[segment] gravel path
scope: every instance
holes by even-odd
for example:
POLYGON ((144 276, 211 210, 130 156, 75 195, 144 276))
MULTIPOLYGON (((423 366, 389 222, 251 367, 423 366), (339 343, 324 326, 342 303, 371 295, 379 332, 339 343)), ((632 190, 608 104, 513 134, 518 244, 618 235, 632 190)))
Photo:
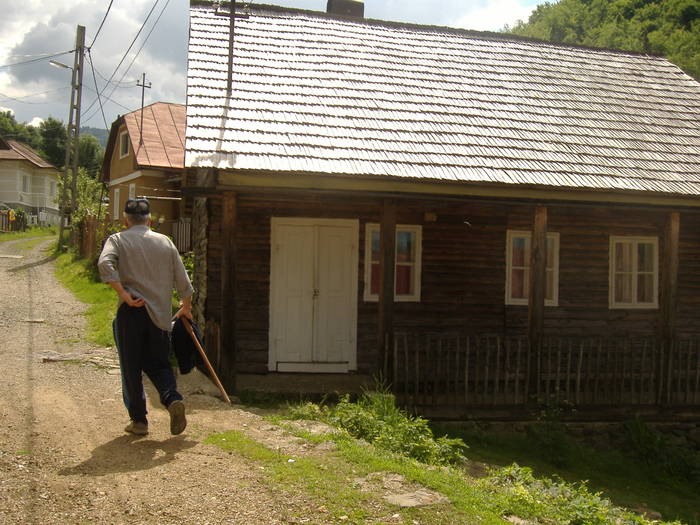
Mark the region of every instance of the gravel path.
POLYGON ((157 397, 151 389, 147 392, 157 405, 149 404, 150 435, 140 439, 122 432, 127 419, 121 399, 120 379, 113 348, 95 348, 83 340, 85 307, 55 280, 53 262, 44 260, 49 241, 23 253, 15 242, 0 243, 0 352, 3 376, 0 382, 0 524, 269 524, 307 521, 319 523, 322 517, 313 515, 315 506, 302 495, 278 491, 262 478, 258 467, 242 458, 201 442, 208 434, 233 429, 242 430, 264 443, 299 452, 305 447, 243 407, 228 406, 208 393, 215 391, 202 377, 181 376, 180 389, 186 397, 189 426, 183 435, 172 437, 169 432, 167 411, 157 404, 157 397), (11 269, 36 262, 41 263, 18 271, 11 269), (25 255, 21 260, 7 255, 25 255))

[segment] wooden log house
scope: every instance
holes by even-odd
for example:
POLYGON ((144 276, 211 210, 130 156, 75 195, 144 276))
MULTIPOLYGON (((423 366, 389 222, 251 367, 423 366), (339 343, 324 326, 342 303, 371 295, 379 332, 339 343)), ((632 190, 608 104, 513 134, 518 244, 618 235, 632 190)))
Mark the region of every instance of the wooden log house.
POLYGON ((361 2, 329 2, 329 13, 250 5, 233 16, 221 6, 192 2, 189 46, 185 194, 192 199, 196 262, 197 314, 205 325, 208 350, 226 384, 233 389, 318 392, 357 391, 381 373, 405 405, 436 415, 517 414, 531 401, 569 403, 596 416, 626 417, 633 413, 676 418, 697 417, 700 396, 700 84, 663 58, 521 40, 511 36, 363 19, 361 2))

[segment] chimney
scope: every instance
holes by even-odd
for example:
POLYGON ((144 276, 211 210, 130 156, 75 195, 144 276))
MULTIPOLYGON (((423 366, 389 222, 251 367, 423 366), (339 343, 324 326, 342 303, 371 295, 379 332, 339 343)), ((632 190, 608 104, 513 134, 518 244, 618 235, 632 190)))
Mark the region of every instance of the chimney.
POLYGON ((364 0, 327 0, 327 13, 329 14, 347 16, 360 18, 364 17, 364 0))

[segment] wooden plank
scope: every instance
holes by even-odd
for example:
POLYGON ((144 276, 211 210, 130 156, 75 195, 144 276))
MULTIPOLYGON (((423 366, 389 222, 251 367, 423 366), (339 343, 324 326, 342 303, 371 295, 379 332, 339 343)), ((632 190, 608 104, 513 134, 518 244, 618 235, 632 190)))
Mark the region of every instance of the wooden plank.
MULTIPOLYGON (((396 230, 396 202, 390 199, 383 199, 382 204, 380 230, 380 276, 378 304, 378 343, 380 363, 387 361, 389 349, 393 346, 393 322, 394 300, 396 230)), ((388 369, 382 370, 383 374, 388 374, 388 369)))
MULTIPOLYGON (((546 278, 546 264, 547 210, 545 206, 539 205, 535 207, 532 228, 530 251, 530 273, 528 305, 528 333, 531 349, 531 359, 538 359, 543 334, 544 318, 544 309, 546 278)), ((542 378, 534 376, 530 379, 534 384, 542 378)), ((532 366, 530 371, 534 374, 538 367, 532 366)))
POLYGON ((236 315, 236 242, 237 197, 235 192, 223 192, 221 232, 222 251, 221 260, 220 317, 221 321, 220 338, 221 357, 220 374, 222 383, 231 391, 235 391, 236 357, 236 315))
POLYGON ((670 370, 673 343, 676 337, 676 325, 678 293, 679 245, 680 219, 680 212, 670 212, 667 217, 664 234, 662 264, 660 271, 662 278, 661 298, 662 302, 660 310, 662 339, 666 345, 667 350, 666 355, 667 359, 663 364, 663 370, 667 370, 669 379, 666 383, 667 392, 665 397, 666 401, 670 402, 671 391, 670 370))

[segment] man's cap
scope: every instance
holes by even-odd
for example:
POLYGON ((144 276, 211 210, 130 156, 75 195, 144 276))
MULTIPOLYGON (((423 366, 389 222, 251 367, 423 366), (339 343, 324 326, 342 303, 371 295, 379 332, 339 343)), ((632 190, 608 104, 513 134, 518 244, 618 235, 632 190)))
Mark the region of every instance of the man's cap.
POLYGON ((125 206, 124 213, 131 215, 146 215, 150 214, 150 207, 149 203, 147 199, 139 198, 141 199, 131 199, 127 200, 125 206))

